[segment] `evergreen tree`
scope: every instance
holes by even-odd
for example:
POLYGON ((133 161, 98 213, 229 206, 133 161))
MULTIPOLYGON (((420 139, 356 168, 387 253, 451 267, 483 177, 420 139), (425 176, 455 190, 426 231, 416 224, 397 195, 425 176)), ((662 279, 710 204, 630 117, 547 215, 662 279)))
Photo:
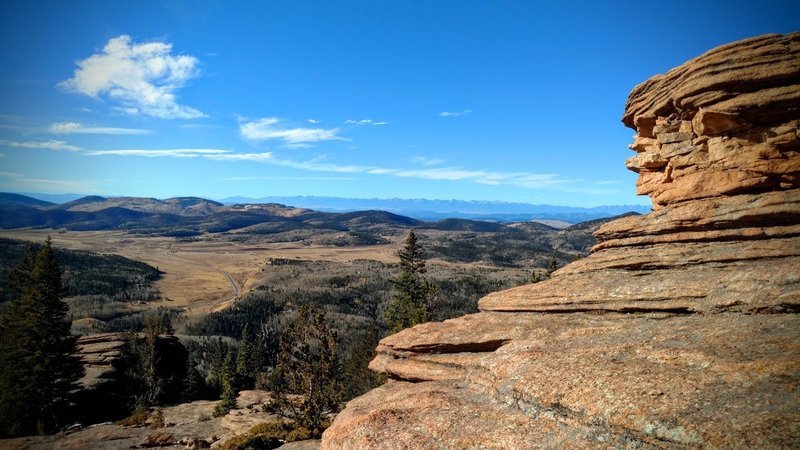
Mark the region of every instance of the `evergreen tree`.
POLYGON ((286 331, 281 337, 278 359, 270 384, 273 399, 268 406, 268 410, 291 420, 298 431, 305 430, 313 437, 318 438, 329 424, 328 414, 338 411, 342 393, 339 368, 336 356, 336 340, 334 334, 327 326, 324 313, 309 305, 304 305, 299 308, 296 318, 288 324, 286 331))
POLYGON ((0 320, 0 426, 1 435, 9 436, 51 432, 68 418, 73 394, 77 391, 79 379, 85 370, 77 354, 77 337, 70 333, 71 322, 67 319, 68 306, 62 300, 61 274, 49 236, 36 255, 31 249, 11 276, 9 287, 20 294, 4 312, 0 320))
POLYGON ((190 352, 187 360, 186 375, 183 380, 181 396, 183 401, 189 402, 201 397, 204 390, 204 382, 202 377, 197 368, 197 362, 190 352))
POLYGON ((386 382, 386 378, 384 375, 375 373, 368 369, 368 365, 376 356, 376 348, 380 339, 380 335, 376 326, 372 326, 359 337, 356 344, 349 353, 343 364, 344 390, 345 399, 348 400, 363 394, 372 389, 376 388, 386 382))
POLYGON ((214 408, 213 415, 216 417, 220 417, 225 415, 232 409, 236 408, 236 395, 234 379, 233 364, 230 351, 228 352, 225 358, 220 378, 221 386, 221 402, 214 408))
POLYGON ((391 280, 394 287, 393 296, 386 313, 386 321, 391 333, 396 333, 406 328, 430 321, 430 307, 435 294, 433 286, 423 277, 426 272, 425 262, 422 251, 415 234, 412 229, 407 236, 404 246, 399 252, 401 272, 395 279, 391 280))
POLYGON ((212 340, 210 344, 210 355, 207 359, 211 361, 210 368, 206 382, 208 386, 214 390, 217 394, 221 392, 222 386, 222 381, 224 369, 224 362, 228 357, 229 349, 220 336, 216 340, 212 340))
POLYGON ((558 263, 555 248, 548 259, 547 264, 547 277, 549 278, 552 273, 558 269, 558 263))
POLYGON ((165 375, 162 365, 163 356, 159 344, 159 336, 165 334, 169 335, 173 333, 173 329, 169 312, 162 307, 157 310, 144 316, 144 329, 141 336, 131 330, 126 337, 127 344, 123 349, 122 357, 125 361, 126 375, 129 381, 129 394, 134 412, 140 412, 163 401, 168 386, 174 381, 174 377, 165 375))
POLYGON ((146 315, 144 319, 145 327, 145 332, 157 335, 165 334, 166 335, 172 335, 174 332, 174 328, 172 324, 172 320, 168 309, 160 307, 155 311, 146 315))
POLYGON ((240 339, 237 353, 236 366, 236 374, 239 379, 241 385, 252 387, 254 375, 254 354, 253 349, 254 343, 247 324, 245 324, 240 339))

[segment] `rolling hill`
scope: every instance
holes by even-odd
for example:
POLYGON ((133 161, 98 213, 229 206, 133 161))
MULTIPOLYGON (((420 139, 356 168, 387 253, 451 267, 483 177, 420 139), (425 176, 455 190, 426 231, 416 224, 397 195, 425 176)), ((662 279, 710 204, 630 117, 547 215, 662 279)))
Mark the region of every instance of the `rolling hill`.
POLYGON ((0 194, 0 228, 51 228, 72 231, 122 231, 139 235, 162 236, 186 239, 220 239, 248 243, 274 243, 291 242, 306 245, 339 246, 376 245, 398 242, 410 228, 417 230, 431 257, 458 263, 482 262, 493 265, 521 267, 543 267, 546 259, 552 257, 565 262, 586 253, 595 242, 591 233, 611 218, 598 219, 561 230, 541 223, 528 221, 511 223, 450 218, 434 221, 424 221, 380 210, 369 210, 337 213, 325 212, 276 204, 242 204, 228 205, 196 197, 182 197, 163 200, 150 198, 89 196, 61 204, 55 204, 16 194, 0 194))

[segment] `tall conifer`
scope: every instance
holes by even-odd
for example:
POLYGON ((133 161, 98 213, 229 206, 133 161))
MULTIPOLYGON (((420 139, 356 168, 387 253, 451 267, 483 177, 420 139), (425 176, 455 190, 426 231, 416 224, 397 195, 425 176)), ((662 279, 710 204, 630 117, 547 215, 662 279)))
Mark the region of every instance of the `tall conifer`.
POLYGON ((68 305, 62 301, 61 273, 49 237, 36 254, 31 248, 14 273, 8 285, 20 294, 0 317, 0 421, 0 433, 9 436, 51 432, 68 419, 73 395, 78 389, 78 381, 84 371, 82 363, 77 356, 77 337, 70 332, 71 322, 67 319, 68 305))
POLYGON ((408 234, 403 247, 399 252, 401 272, 395 279, 391 280, 394 287, 393 296, 386 313, 386 321, 391 332, 396 333, 406 328, 430 321, 430 307, 434 294, 434 288, 424 277, 426 270, 425 262, 422 251, 415 234, 412 229, 408 234))

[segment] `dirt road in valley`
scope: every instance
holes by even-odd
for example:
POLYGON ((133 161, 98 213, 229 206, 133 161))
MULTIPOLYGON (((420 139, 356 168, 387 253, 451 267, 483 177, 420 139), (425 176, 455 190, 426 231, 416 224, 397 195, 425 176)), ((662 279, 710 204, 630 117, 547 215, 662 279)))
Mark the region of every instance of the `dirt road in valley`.
POLYGON ((347 262, 358 259, 375 260, 388 263, 397 261, 396 251, 400 244, 352 247, 305 246, 295 243, 244 244, 222 240, 212 234, 199 241, 183 241, 173 238, 134 235, 119 231, 97 231, 81 232, 57 230, 0 230, 0 237, 41 242, 49 235, 56 247, 108 254, 116 254, 158 267, 164 274, 155 285, 165 300, 151 303, 154 307, 162 306, 186 311, 187 315, 202 314, 226 308, 261 282, 263 269, 268 258, 280 258, 306 260, 321 260, 347 262))

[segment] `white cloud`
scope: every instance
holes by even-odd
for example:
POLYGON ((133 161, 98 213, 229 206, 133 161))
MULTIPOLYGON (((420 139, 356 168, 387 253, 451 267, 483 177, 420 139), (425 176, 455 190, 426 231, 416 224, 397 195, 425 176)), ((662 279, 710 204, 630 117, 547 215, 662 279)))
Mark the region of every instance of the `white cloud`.
POLYGON ((262 153, 234 153, 229 150, 221 149, 120 149, 116 150, 96 150, 85 153, 90 156, 127 156, 155 158, 160 157, 191 158, 195 158, 200 157, 212 160, 221 161, 266 161, 272 158, 272 154, 268 152, 262 153))
POLYGON ((465 110, 453 112, 444 111, 439 113, 440 118, 441 117, 456 117, 472 113, 472 110, 466 109, 465 110))
POLYGON ((389 123, 390 122, 384 121, 375 121, 371 119, 368 119, 356 120, 349 119, 345 121, 346 124, 359 125, 384 125, 389 123))
POLYGON ((312 124, 317 124, 321 123, 321 121, 316 119, 311 118, 306 120, 312 124))
POLYGON ((20 173, 10 172, 6 172, 0 171, 0 177, 7 178, 20 178, 24 177, 24 175, 20 173))
POLYGON ((58 140, 36 141, 31 141, 19 142, 0 140, 0 145, 17 148, 40 149, 75 151, 81 150, 81 148, 76 146, 70 145, 64 141, 58 140))
POLYGON ((197 67, 198 59, 191 55, 172 55, 172 44, 161 42, 133 43, 129 36, 121 35, 108 41, 102 51, 76 63, 78 67, 74 72, 73 77, 58 84, 69 91, 83 94, 95 98, 105 97, 120 103, 122 112, 129 114, 141 114, 168 119, 180 118, 185 119, 204 117, 202 112, 194 108, 178 104, 174 92, 188 81, 198 75, 197 67))
POLYGON ((564 180, 557 174, 539 174, 523 172, 511 173, 480 170, 470 170, 457 167, 426 168, 415 170, 352 165, 342 165, 324 162, 324 157, 301 162, 282 159, 273 157, 267 161, 273 164, 296 169, 322 172, 345 173, 357 173, 373 175, 387 175, 396 177, 451 181, 466 181, 489 185, 508 185, 532 189, 557 189, 564 190, 571 184, 580 180, 564 180))
POLYGON ((32 117, 8 114, 0 114, 0 128, 13 130, 28 133, 33 130, 35 130, 38 121, 32 117))
POLYGON ((51 133, 60 134, 95 134, 118 135, 139 135, 152 133, 150 130, 128 128, 106 127, 88 127, 76 122, 57 122, 52 124, 49 129, 51 133))
POLYGON ((442 164, 446 162, 444 159, 430 158, 423 156, 419 156, 412 158, 412 163, 420 164, 424 166, 433 166, 442 164))
POLYGON ((141 111, 138 107, 121 107, 115 106, 110 109, 118 115, 125 115, 136 116, 140 115, 141 111))
POLYGON ((191 157, 226 154, 230 152, 229 150, 215 149, 163 149, 159 150, 145 149, 122 149, 118 150, 97 150, 86 153, 91 156, 129 156, 152 157, 191 157))
MULTIPOLYGON (((3 189, 25 191, 29 192, 33 191, 38 192, 53 193, 76 192, 93 193, 98 191, 91 181, 54 179, 32 178, 27 178, 21 174, 7 173, 4 175, 9 175, 10 180, 3 182, 3 189)), ((5 173, 0 173, 1 178, 5 173)))
POLYGON ((252 141, 260 141, 274 139, 278 139, 284 141, 289 147, 299 147, 308 145, 310 143, 332 140, 349 140, 337 135, 340 129, 336 128, 329 129, 319 128, 288 128, 278 125, 283 121, 275 117, 266 117, 257 120, 247 121, 248 120, 240 121, 240 132, 243 138, 252 141))
POLYGON ((349 177, 306 177, 284 176, 253 176, 249 177, 237 177, 221 178, 220 181, 248 181, 271 180, 298 180, 317 181, 315 180, 324 181, 351 181, 356 180, 359 178, 349 177))
POLYGON ((232 153, 211 155, 207 155, 206 158, 215 160, 226 161, 244 161, 263 162, 272 159, 272 153, 268 152, 262 153, 244 153, 246 154, 232 153))

